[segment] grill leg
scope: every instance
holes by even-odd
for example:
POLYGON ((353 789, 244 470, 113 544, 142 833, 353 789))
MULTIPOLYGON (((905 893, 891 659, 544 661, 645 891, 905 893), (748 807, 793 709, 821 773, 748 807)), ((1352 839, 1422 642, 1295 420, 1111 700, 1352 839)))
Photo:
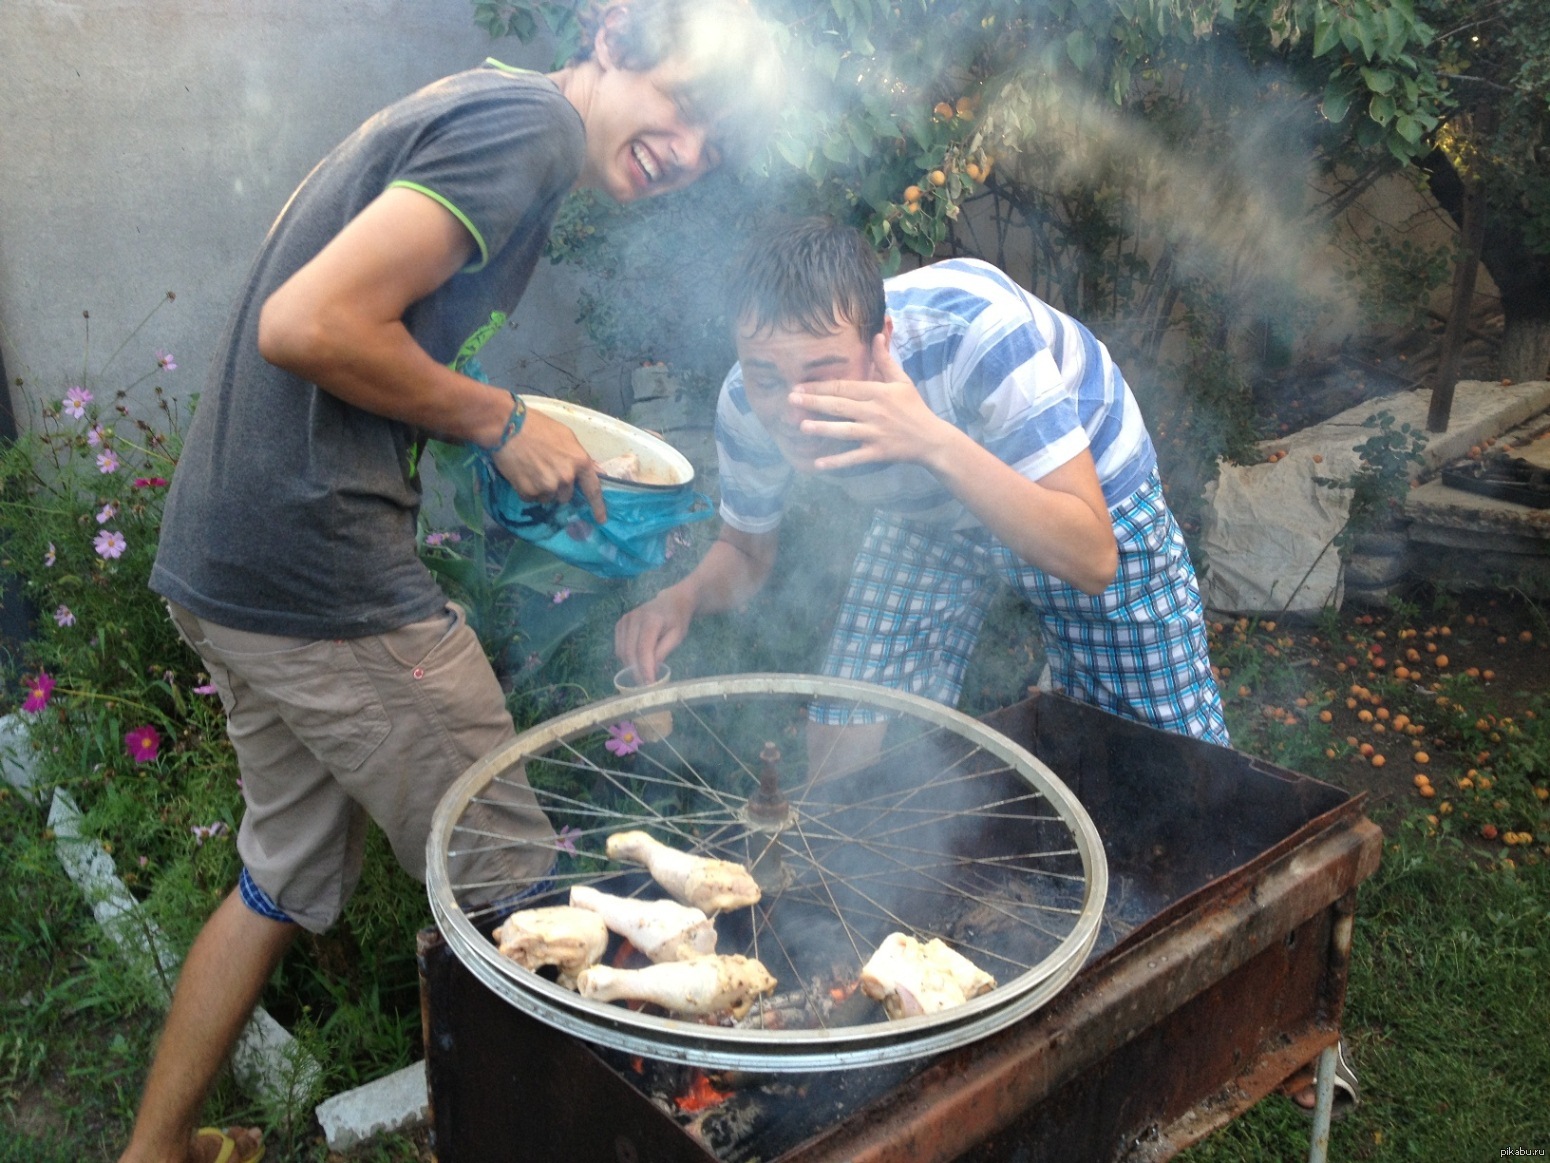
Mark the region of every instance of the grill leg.
POLYGON ((1313 1117, 1309 1163, 1327 1163, 1333 1106, 1334 1088, 1338 1042, 1324 1048, 1319 1057, 1316 1070, 1316 1098, 1313 1117))

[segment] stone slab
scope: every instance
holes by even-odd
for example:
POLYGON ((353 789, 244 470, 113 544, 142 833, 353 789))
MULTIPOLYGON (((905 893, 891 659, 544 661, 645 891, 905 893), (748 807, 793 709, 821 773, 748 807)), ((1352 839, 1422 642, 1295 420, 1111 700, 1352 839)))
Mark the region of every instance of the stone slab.
MULTIPOLYGON (((1460 381, 1456 386, 1447 432, 1429 434, 1415 477, 1437 469, 1449 461, 1465 456, 1472 446, 1501 435, 1550 408, 1550 381, 1535 381, 1504 385, 1496 382, 1460 381)), ((1322 454, 1337 466, 1344 463, 1350 452, 1375 432, 1363 423, 1383 411, 1393 415, 1395 427, 1407 423, 1424 433, 1431 396, 1430 390, 1415 390, 1372 399, 1285 438, 1265 441, 1258 446, 1266 455, 1286 449, 1289 459, 1300 454, 1322 454)))
MULTIPOLYGON (((1367 401, 1310 428, 1259 445, 1265 461, 1248 465, 1222 465, 1216 482, 1208 488, 1202 542, 1207 565, 1202 583, 1207 607, 1229 613, 1287 612, 1308 613, 1345 598, 1344 567, 1331 545, 1349 518, 1349 491, 1332 483, 1348 480, 1362 463, 1355 450, 1377 431, 1365 422, 1387 411, 1396 428, 1406 424, 1424 433, 1431 392, 1420 389, 1367 401), (1271 463, 1270 455, 1285 451, 1286 457, 1271 463)), ((1509 384, 1464 380, 1457 385, 1447 432, 1430 434, 1411 479, 1430 475, 1476 446, 1550 412, 1550 381, 1509 384)), ((1507 504, 1449 489, 1433 503, 1442 485, 1432 481, 1411 491, 1405 515, 1421 518, 1429 502, 1458 511, 1451 523, 1466 525, 1477 511, 1507 504)), ((1429 572, 1424 555, 1413 555, 1412 565, 1429 572)), ((1511 505, 1513 527, 1526 507, 1511 505)), ((1413 523, 1411 540, 1422 536, 1413 523)), ((1493 534, 1498 543, 1505 534, 1498 529, 1493 534)), ((1419 525, 1436 524, 1426 517, 1419 525)))
POLYGON ((354 1089, 334 1096, 318 1105, 315 1112, 331 1150, 344 1151, 382 1134, 400 1132, 425 1124, 429 1118, 429 1100, 424 1063, 419 1062, 354 1089))

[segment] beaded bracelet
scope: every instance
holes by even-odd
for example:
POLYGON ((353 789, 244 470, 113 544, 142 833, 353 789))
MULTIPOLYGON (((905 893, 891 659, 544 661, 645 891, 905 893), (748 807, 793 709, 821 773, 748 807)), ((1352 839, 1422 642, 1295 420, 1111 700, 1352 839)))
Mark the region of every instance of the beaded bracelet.
POLYGON ((527 411, 525 403, 521 396, 513 394, 513 407, 500 436, 494 444, 489 446, 478 446, 486 456, 494 456, 514 437, 519 433, 524 425, 527 411))

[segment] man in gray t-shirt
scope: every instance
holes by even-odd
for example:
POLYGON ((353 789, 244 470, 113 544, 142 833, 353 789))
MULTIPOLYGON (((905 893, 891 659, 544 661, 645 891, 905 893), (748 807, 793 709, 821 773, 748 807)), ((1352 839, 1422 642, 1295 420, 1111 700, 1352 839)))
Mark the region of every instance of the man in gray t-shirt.
MULTIPOLYGON (((381 825, 405 869, 422 877, 430 814, 445 788, 483 754, 514 736, 501 690, 460 612, 450 605, 416 555, 414 451, 424 433, 477 445, 524 499, 566 501, 577 491, 605 518, 595 467, 567 427, 526 409, 512 393, 459 374, 460 359, 522 295, 564 195, 588 187, 623 202, 682 188, 751 143, 761 112, 771 106, 772 38, 743 0, 618 0, 598 9, 584 49, 568 66, 544 76, 491 63, 433 84, 375 115, 326 157, 295 192, 263 243, 216 358, 172 484, 151 586, 167 598, 180 631, 200 653, 223 700, 243 777, 245 814, 238 836, 242 881, 207 922, 186 959, 123 1163, 250 1162, 263 1152, 256 1130, 195 1131, 206 1092, 279 960, 301 928, 321 932, 335 921, 358 880, 367 817, 381 825)), ((517 794, 502 822, 514 842, 506 872, 515 885, 543 875, 554 855, 553 833, 529 794, 517 794)))

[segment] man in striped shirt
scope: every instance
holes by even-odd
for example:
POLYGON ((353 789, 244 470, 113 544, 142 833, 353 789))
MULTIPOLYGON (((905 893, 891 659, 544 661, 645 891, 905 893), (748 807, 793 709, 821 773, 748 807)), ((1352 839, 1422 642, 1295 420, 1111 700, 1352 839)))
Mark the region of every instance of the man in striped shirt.
MULTIPOLYGON (((1117 714, 1182 734, 1227 744, 1220 698, 1211 674, 1197 582, 1181 534, 1161 495, 1154 450, 1133 396, 1102 344, 1079 322, 1047 306, 987 263, 949 259, 884 281, 871 248, 851 229, 814 218, 784 228, 748 249, 735 272, 733 302, 739 360, 722 385, 716 424, 722 488, 720 537, 692 573, 619 621, 615 650, 646 676, 682 641, 694 616, 741 606, 764 584, 776 560, 778 531, 796 472, 819 474, 875 514, 836 621, 822 673, 878 683, 953 705, 998 580, 1012 585, 1037 611, 1053 687, 1117 714)), ((839 725, 841 711, 817 706, 814 721, 839 725)))

